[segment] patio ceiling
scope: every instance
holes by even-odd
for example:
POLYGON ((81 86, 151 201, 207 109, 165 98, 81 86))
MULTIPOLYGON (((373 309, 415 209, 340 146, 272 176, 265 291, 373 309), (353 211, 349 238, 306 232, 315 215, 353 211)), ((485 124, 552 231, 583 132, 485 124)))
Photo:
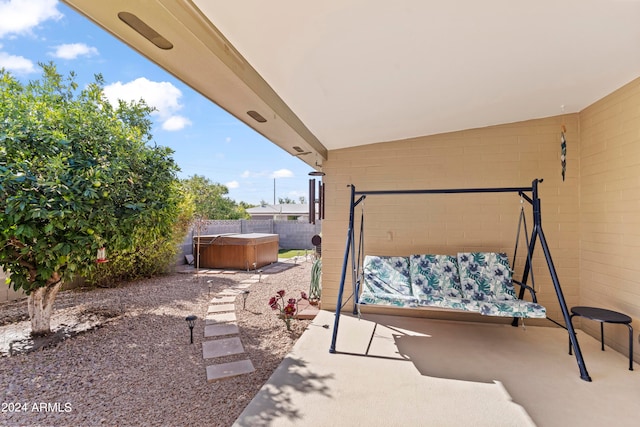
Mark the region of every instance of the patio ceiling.
POLYGON ((640 75, 640 0, 541 0, 534 2, 503 0, 424 1, 332 0, 313 2, 294 0, 265 1, 141 0, 64 0, 71 6, 293 155, 318 169, 330 150, 571 113, 579 111, 640 75), (137 31, 117 16, 121 12, 131 13, 151 29, 144 38, 139 23, 137 31))

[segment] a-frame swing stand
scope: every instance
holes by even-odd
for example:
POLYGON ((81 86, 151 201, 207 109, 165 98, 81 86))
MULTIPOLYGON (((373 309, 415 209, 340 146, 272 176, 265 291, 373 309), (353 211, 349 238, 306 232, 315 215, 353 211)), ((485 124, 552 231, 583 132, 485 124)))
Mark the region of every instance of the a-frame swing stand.
MULTIPOLYGON (((341 310, 343 306, 343 298, 346 275, 349 261, 351 257, 352 281, 354 304, 353 313, 357 315, 357 307, 360 283, 357 272, 359 268, 356 264, 354 218, 355 207, 361 203, 367 196, 382 195, 440 194, 489 193, 517 193, 532 206, 533 216, 533 227, 528 249, 529 255, 533 254, 536 242, 540 242, 563 316, 565 325, 552 321, 568 331, 570 343, 573 349, 580 373, 581 380, 592 381, 587 371, 574 328, 570 319, 570 315, 551 255, 542 227, 541 214, 541 205, 538 193, 538 185, 543 179, 534 179, 530 187, 482 188, 454 189, 398 190, 364 191, 356 191, 355 186, 350 185, 351 192, 348 231, 336 307, 334 325, 329 353, 336 353, 336 344, 341 310), (525 193, 531 193, 530 197, 525 193)), ((526 285, 531 268, 531 256, 528 255, 521 282, 526 285)), ((523 299, 525 288, 521 287, 519 298, 523 299)), ((518 319, 514 317, 513 326, 518 326, 518 319)), ((360 229, 360 237, 364 230, 360 229)))

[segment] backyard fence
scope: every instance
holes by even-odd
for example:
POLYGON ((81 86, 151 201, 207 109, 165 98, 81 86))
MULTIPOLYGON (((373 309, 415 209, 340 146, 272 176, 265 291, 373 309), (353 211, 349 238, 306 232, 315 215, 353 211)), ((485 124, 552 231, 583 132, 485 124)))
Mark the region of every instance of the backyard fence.
MULTIPOLYGON (((321 221, 314 224, 310 224, 306 222, 268 219, 270 220, 206 220, 201 223, 199 231, 200 235, 206 235, 230 233, 240 234, 255 233, 278 234, 279 238, 279 245, 280 249, 307 249, 311 250, 315 248, 311 241, 313 236, 321 233, 321 221)), ((182 262, 184 262, 184 255, 188 255, 193 254, 193 240, 198 234, 198 229, 194 226, 189 232, 182 245, 182 262)))

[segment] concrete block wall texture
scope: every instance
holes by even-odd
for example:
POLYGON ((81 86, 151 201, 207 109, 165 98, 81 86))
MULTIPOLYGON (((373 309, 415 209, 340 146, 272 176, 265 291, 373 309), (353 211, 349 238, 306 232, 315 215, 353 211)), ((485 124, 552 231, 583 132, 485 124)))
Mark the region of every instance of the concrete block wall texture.
POLYGON ((255 233, 278 234, 274 232, 276 227, 273 220, 240 220, 241 229, 241 233, 255 233))
POLYGON ((11 287, 5 283, 6 277, 7 277, 4 271, 0 268, 0 303, 10 301, 14 301, 26 298, 26 295, 20 290, 15 292, 12 287, 11 287))
POLYGON ((321 233, 322 229, 321 223, 311 224, 303 222, 293 221, 277 221, 273 224, 275 225, 275 230, 279 236, 280 240, 280 247, 283 249, 314 249, 314 247, 311 240, 314 235, 321 233))
MULTIPOLYGON (((6 284, 5 283, 6 275, 4 271, 0 268, 0 303, 11 301, 15 301, 23 299, 27 297, 27 296, 22 290, 14 291, 13 288, 6 284)), ((73 289, 81 286, 85 283, 82 278, 77 278, 69 282, 64 282, 62 290, 73 289)))
MULTIPOLYGON (((580 273, 580 301, 582 305, 591 305, 620 311, 632 317, 636 331, 640 329, 640 217, 640 79, 637 79, 595 103, 580 113, 581 155, 580 200, 580 228, 579 232, 581 245, 580 273)), ((628 351, 627 330, 613 325, 606 325, 605 337, 611 339, 610 345, 622 352, 628 351)), ((595 336, 599 336, 599 325, 594 322, 583 321, 582 326, 595 336)), ((640 359, 640 350, 636 345, 635 360, 640 359)))
MULTIPOLYGON (((201 230, 202 235, 211 234, 234 233, 256 233, 279 234, 279 245, 281 249, 315 249, 311 242, 313 236, 322 232, 322 225, 319 221, 314 224, 310 224, 306 222, 292 221, 256 220, 216 220, 205 222, 201 230)), ((190 230, 182 244, 182 255, 193 254, 193 249, 192 242, 195 235, 195 230, 190 230)), ((179 262, 184 263, 184 257, 180 256, 179 262)))
MULTIPOLYGON (((348 183, 361 190, 527 187, 537 178, 545 179, 540 186, 544 230, 569 306, 578 304, 578 268, 579 250, 577 221, 579 204, 578 193, 579 164, 576 157, 569 162, 566 180, 562 182, 560 158, 560 135, 562 124, 567 128, 567 134, 578 134, 578 114, 563 116, 439 135, 332 151, 324 165, 326 193, 326 214, 323 231, 323 307, 334 306, 336 298, 343 256, 348 217, 349 195, 348 183)), ((368 196, 365 202, 365 253, 379 255, 409 255, 419 253, 454 254, 465 251, 501 251, 513 256, 521 202, 517 193, 489 194, 411 195, 368 196)), ((563 319, 542 251, 539 245, 534 257, 534 274, 540 302, 547 307, 550 317, 563 319)), ((521 243, 515 275, 521 275, 526 253, 521 243)), ((532 225, 530 205, 525 201, 524 206, 530 230, 532 225)), ((579 148, 570 144, 574 156, 579 148)), ((416 315, 431 315, 421 310, 416 315)), ((360 218, 361 212, 359 207, 355 217, 360 218)))
MULTIPOLYGON (((323 226, 323 307, 335 307, 343 258, 348 219, 349 183, 361 190, 498 187, 529 186, 533 178, 541 178, 542 225, 568 306, 591 305, 621 311, 631 316, 637 325, 640 318, 640 265, 637 261, 640 242, 640 114, 640 82, 639 78, 578 113, 413 139, 380 143, 332 151, 324 164, 326 196, 326 216, 323 226), (560 130, 566 128, 567 152, 566 179, 562 181, 560 158, 560 130)), ((513 195, 369 196, 365 202, 365 253, 383 255, 409 255, 413 253, 455 253, 459 251, 504 251, 512 257, 520 201, 513 195)), ((538 244, 534 258, 534 273, 540 302, 545 305, 551 318, 563 320, 541 248, 538 244)), ((624 353, 628 350, 627 329, 606 324, 607 344, 624 353)), ((598 325, 584 320, 581 325, 591 334, 599 336, 598 325)), ((396 311, 401 315, 432 316, 428 311, 396 311)), ((515 270, 518 278, 524 261, 524 253, 521 247, 515 270)), ((528 324, 552 325, 547 321, 528 321, 528 324)), ((526 204, 528 222, 531 227, 530 207, 526 204)), ((361 218, 359 206, 355 218, 361 218)), ((640 351, 636 345, 636 361, 640 351)))

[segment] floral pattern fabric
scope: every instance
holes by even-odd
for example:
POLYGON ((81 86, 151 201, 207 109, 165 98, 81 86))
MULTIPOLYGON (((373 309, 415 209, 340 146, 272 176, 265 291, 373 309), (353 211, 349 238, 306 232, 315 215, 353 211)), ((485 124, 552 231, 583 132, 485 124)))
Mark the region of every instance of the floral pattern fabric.
POLYGON ((383 305, 399 307, 434 307, 475 312, 485 315, 507 317, 546 318, 546 309, 538 304, 516 299, 507 257, 501 253, 460 253, 457 258, 446 255, 415 255, 408 257, 366 256, 364 263, 364 277, 359 304, 383 305))
POLYGON ((499 301, 479 303, 479 311, 482 315, 508 317, 529 318, 546 318, 546 308, 536 303, 520 300, 513 300, 511 301, 499 301))
POLYGON ((508 260, 507 255, 503 253, 481 252, 475 252, 471 253, 458 253, 458 262, 463 296, 478 301, 502 301, 515 300, 516 297, 512 281, 512 275, 508 260))
POLYGON ((427 299, 431 296, 436 296, 458 298, 462 297, 457 261, 455 257, 447 255, 426 255, 412 255, 410 258, 410 278, 413 295, 420 299, 427 299))
POLYGON ((411 290, 409 270, 409 262, 408 257, 366 256, 363 267, 364 271, 363 290, 359 300, 360 304, 366 304, 389 305, 401 307, 406 307, 417 306, 417 299, 413 297, 411 290))
POLYGON ((462 298, 446 296, 447 297, 433 295, 429 295, 418 300, 417 306, 422 307, 435 307, 447 309, 451 309, 475 312, 479 312, 480 307, 477 301, 462 298))

